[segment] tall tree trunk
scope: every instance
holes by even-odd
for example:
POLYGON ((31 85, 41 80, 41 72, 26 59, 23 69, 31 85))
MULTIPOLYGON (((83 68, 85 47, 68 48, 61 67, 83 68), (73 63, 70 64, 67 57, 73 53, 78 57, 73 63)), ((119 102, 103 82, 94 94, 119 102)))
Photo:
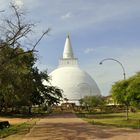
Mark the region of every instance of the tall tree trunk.
POLYGON ((128 120, 128 105, 126 105, 126 120, 128 120))
POLYGON ((29 114, 31 114, 31 110, 32 108, 33 107, 29 106, 28 111, 29 114))
POLYGON ((3 107, 1 104, 0 109, 0 113, 2 111, 3 107))

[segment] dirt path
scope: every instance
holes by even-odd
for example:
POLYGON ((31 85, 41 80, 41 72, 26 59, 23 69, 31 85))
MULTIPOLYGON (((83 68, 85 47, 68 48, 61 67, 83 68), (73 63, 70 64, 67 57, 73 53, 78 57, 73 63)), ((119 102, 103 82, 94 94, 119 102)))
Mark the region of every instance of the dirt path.
POLYGON ((30 118, 19 118, 5 117, 0 117, 0 121, 7 121, 11 124, 13 124, 22 123, 30 120, 30 118))
POLYGON ((97 126, 87 123, 81 119, 76 117, 74 114, 70 113, 64 113, 60 114, 55 114, 51 115, 48 117, 40 120, 31 130, 29 134, 27 134, 23 140, 102 140, 100 139, 109 140, 140 140, 140 130, 136 130, 123 128, 118 128, 102 126, 97 126))

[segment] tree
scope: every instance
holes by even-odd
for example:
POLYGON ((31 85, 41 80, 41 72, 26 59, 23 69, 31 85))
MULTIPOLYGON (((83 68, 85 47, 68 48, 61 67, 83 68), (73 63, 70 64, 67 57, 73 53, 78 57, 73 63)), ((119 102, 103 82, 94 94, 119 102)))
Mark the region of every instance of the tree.
POLYGON ((45 85, 43 83, 44 80, 48 82, 49 82, 49 77, 47 73, 47 71, 41 72, 36 68, 34 68, 33 71, 33 81, 34 89, 31 96, 31 101, 33 105, 37 105, 44 104, 46 106, 50 107, 54 104, 59 102, 62 97, 62 90, 58 88, 53 86, 45 85))
POLYGON ((85 107, 86 107, 87 111, 90 111, 90 113, 92 109, 98 107, 99 107, 103 108, 101 107, 105 105, 105 101, 103 97, 101 96, 85 96, 85 97, 79 100, 80 104, 85 107))
POLYGON ((131 82, 130 81, 129 85, 127 89, 127 93, 128 92, 131 99, 131 105, 135 107, 140 108, 140 72, 137 73, 137 74, 129 78, 129 79, 131 82))
MULTIPOLYGON (((32 53, 30 53, 26 54, 20 55, 11 60, 12 61, 8 64, 2 66, 2 71, 0 73, 0 82, 1 80, 0 87, 0 93, 2 97, 3 102, 4 101, 2 106, 6 108, 5 109, 10 106, 13 107, 15 105, 15 101, 19 100, 20 98, 19 99, 21 92, 21 88, 23 91, 23 86, 22 88, 23 82, 22 77, 28 73, 29 73, 31 69, 34 64, 35 59, 34 58, 32 53)), ((7 46, 3 48, 2 47, 0 52, 1 56, 1 59, 7 59, 13 50, 13 48, 7 46)), ((25 51, 21 48, 17 48, 15 52, 16 53, 21 53, 25 51)))
POLYGON ((128 108, 130 105, 131 100, 129 94, 128 96, 127 88, 129 84, 129 81, 127 80, 121 80, 123 81, 119 81, 117 82, 113 85, 111 90, 112 96, 114 100, 115 101, 119 104, 122 104, 126 106, 126 118, 128 121, 128 108))
MULTIPOLYGON (((39 72, 38 68, 34 66, 36 59, 31 51, 30 53, 26 53, 18 56, 13 59, 12 59, 11 63, 8 64, 7 67, 4 67, 5 70, 1 74, 1 87, 0 91, 1 99, 0 97, 1 103, 1 110, 4 106, 5 110, 9 107, 13 107, 12 108, 16 107, 16 109, 20 108, 23 106, 28 106, 29 108, 29 113, 31 113, 31 107, 34 105, 39 105, 44 104, 51 107, 54 103, 58 103, 59 102, 61 97, 62 97, 61 90, 55 87, 51 86, 47 86, 43 85, 43 80, 49 82, 49 77, 47 73, 48 72, 39 72)), ((20 48, 16 50, 22 53, 24 50, 20 48)), ((2 51, 3 49, 0 51, 5 53, 2 53, 8 55, 8 52, 2 51)), ((12 48, 8 47, 6 48, 12 50, 12 48)))
POLYGON ((119 81, 117 82, 113 85, 111 90, 112 96, 117 103, 122 104, 126 106, 126 118, 128 121, 128 110, 130 106, 139 107, 140 107, 140 73, 139 71, 136 75, 132 76, 126 80, 119 81))
POLYGON ((14 14, 13 19, 9 18, 5 20, 4 26, 2 27, 3 35, 2 37, 1 35, 0 48, 0 102, 0 109, 1 111, 4 107, 6 111, 7 107, 15 108, 13 107, 19 108, 23 106, 28 106, 29 108, 29 114, 31 111, 31 107, 34 105, 47 104, 51 106, 52 104, 57 103, 58 103, 61 97, 62 97, 61 90, 56 87, 43 85, 43 80, 45 80, 49 82, 49 77, 47 73, 45 72, 40 72, 34 65, 37 59, 35 56, 36 50, 36 48, 38 44, 42 39, 49 31, 51 29, 47 29, 34 44, 30 46, 30 49, 22 49, 27 45, 23 43, 26 39, 30 38, 30 33, 32 32, 32 28, 34 24, 27 23, 25 22, 23 17, 24 15, 16 6, 12 5, 12 7, 14 14))
MULTIPOLYGON (((49 28, 45 31, 42 34, 34 44, 31 43, 32 42, 29 43, 29 39, 31 35, 33 28, 35 25, 31 23, 26 22, 24 21, 25 17, 24 16, 24 12, 20 11, 19 8, 12 4, 13 5, 11 5, 14 16, 13 15, 11 16, 15 18, 11 18, 5 19, 4 24, 1 28, 2 35, 1 33, 1 35, 0 50, 8 46, 8 47, 13 48, 13 49, 6 58, 7 59, 0 59, 0 64, 1 66, 5 65, 4 66, 10 63, 11 63, 12 59, 20 55, 26 54, 24 53, 36 52, 36 50, 35 50, 37 46, 42 39, 50 30, 50 28, 49 28), (28 42, 29 45, 30 43, 30 49, 28 48, 25 52, 25 50, 22 52, 17 52, 16 50, 20 47, 24 47, 25 49, 25 44, 22 42, 28 42)), ((4 69, 0 68, 0 72, 4 69)), ((1 58, 1 53, 0 56, 1 58)))

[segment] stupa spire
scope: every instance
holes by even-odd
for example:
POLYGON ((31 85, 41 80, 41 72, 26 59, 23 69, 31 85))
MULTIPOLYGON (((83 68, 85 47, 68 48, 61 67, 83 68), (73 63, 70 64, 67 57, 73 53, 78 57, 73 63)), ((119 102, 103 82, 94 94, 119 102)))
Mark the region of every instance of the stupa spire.
POLYGON ((59 67, 74 66, 78 66, 78 63, 77 58, 74 58, 73 52, 71 44, 69 35, 67 35, 66 39, 63 53, 63 57, 59 60, 59 67))
POLYGON ((65 59, 74 58, 73 52, 71 44, 70 37, 68 34, 65 42, 65 44, 63 54, 63 59, 65 59))

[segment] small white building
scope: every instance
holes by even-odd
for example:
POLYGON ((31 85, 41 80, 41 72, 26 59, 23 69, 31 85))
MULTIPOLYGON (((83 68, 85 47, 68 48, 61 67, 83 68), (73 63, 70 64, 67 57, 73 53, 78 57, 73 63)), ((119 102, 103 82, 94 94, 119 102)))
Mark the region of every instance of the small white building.
POLYGON ((56 69, 49 74, 51 78, 51 84, 63 90, 63 98, 69 99, 68 100, 68 102, 72 102, 78 104, 79 99, 83 98, 85 96, 101 95, 100 91, 96 83, 89 74, 82 70, 80 68, 78 64, 78 59, 74 57, 74 56, 69 36, 67 36, 65 44, 63 53, 63 57, 59 60, 59 64, 57 69, 56 69))

